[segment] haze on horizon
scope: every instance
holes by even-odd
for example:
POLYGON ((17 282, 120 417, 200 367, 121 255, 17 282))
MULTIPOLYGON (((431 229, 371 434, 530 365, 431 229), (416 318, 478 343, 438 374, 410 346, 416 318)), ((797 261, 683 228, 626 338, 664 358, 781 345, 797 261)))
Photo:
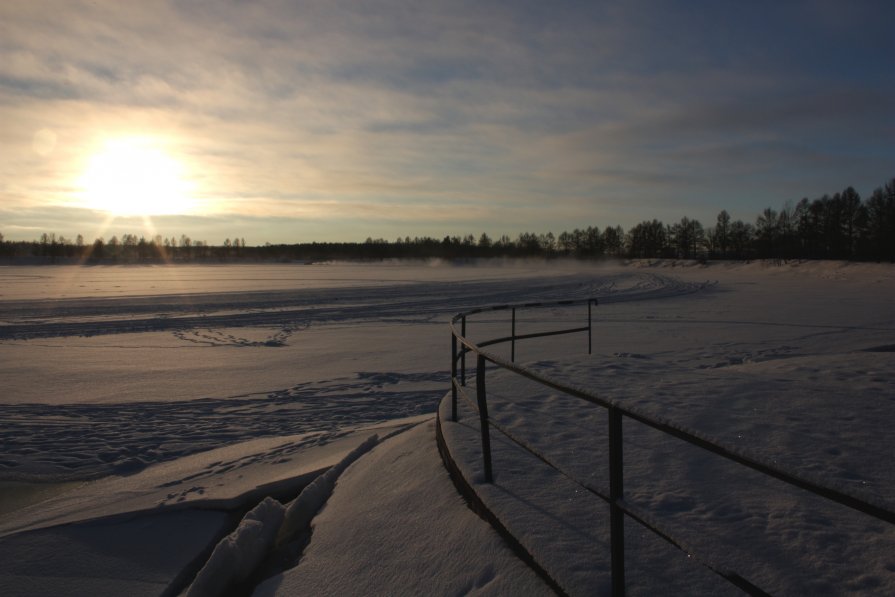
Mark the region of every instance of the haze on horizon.
POLYGON ((186 235, 215 242, 238 235, 253 244, 323 240, 356 241, 368 237, 561 231, 589 225, 632 225, 648 217, 674 221, 685 215, 710 224, 720 209, 750 221, 761 209, 854 186, 863 197, 892 177, 895 160, 895 58, 890 41, 895 4, 887 1, 825 2, 693 2, 685 4, 650 0, 621 3, 447 2, 385 0, 369 2, 263 0, 259 2, 161 0, 148 2, 13 0, 0 5, 0 231, 8 240, 32 240, 44 232, 92 237, 124 233, 186 235))

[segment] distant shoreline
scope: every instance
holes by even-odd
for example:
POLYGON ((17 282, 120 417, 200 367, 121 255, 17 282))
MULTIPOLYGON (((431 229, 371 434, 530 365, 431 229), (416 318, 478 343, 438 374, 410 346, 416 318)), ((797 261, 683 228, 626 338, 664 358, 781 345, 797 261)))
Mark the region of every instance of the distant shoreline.
POLYGON ((680 258, 635 258, 603 256, 586 258, 564 255, 547 256, 535 255, 531 256, 506 256, 447 258, 435 256, 397 257, 340 257, 313 259, 257 259, 223 260, 208 259, 185 261, 176 260, 135 262, 131 261, 104 260, 98 261, 64 257, 56 258, 35 256, 0 259, 0 267, 39 267, 52 266, 111 267, 150 267, 205 266, 209 267, 251 265, 316 265, 342 263, 351 264, 386 264, 390 263, 462 265, 511 263, 564 263, 586 265, 614 265, 638 267, 689 267, 719 265, 738 265, 759 264, 766 267, 777 266, 795 267, 804 264, 830 264, 851 265, 868 264, 895 265, 895 261, 881 260, 861 260, 790 258, 745 258, 741 259, 715 258, 684 259, 680 258))

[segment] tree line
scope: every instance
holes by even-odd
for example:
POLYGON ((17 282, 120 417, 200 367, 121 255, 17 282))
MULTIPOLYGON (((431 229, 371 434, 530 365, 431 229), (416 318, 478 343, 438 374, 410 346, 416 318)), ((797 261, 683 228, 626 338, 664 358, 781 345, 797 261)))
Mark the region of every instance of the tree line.
POLYGON ((369 238, 364 242, 320 242, 248 246, 243 238, 227 238, 218 246, 183 235, 169 238, 159 235, 149 238, 128 234, 86 243, 81 235, 71 239, 46 233, 34 241, 6 241, 0 233, 0 256, 8 260, 26 260, 55 263, 203 263, 226 262, 415 259, 433 258, 454 259, 507 257, 648 258, 711 259, 827 259, 895 261, 895 177, 863 200, 853 187, 811 200, 806 198, 777 210, 767 207, 751 223, 733 219, 725 209, 719 213, 713 225, 706 227, 698 220, 685 217, 670 225, 655 219, 642 221, 626 231, 620 226, 578 228, 558 234, 522 232, 515 239, 505 235, 495 239, 487 234, 443 237, 400 237, 393 241, 369 238))

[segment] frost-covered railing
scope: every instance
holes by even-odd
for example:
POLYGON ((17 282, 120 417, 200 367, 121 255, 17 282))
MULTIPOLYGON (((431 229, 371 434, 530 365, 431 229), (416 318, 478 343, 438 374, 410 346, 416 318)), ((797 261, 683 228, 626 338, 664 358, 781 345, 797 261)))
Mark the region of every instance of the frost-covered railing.
POLYGON ((624 470, 622 424, 625 417, 763 474, 891 524, 895 524, 895 512, 886 508, 828 486, 806 476, 792 473, 759 458, 714 442, 698 433, 667 421, 662 421, 631 407, 533 371, 515 363, 515 341, 550 336, 587 332, 588 355, 592 350, 592 307, 598 304, 596 298, 589 299, 493 306, 471 310, 455 315, 451 321, 451 377, 452 381, 451 404, 452 421, 457 421, 458 397, 462 397, 479 415, 485 482, 493 482, 490 436, 490 427, 495 428, 512 442, 585 490, 605 501, 610 507, 610 536, 612 588, 613 595, 625 594, 624 517, 629 517, 685 553, 689 557, 739 588, 753 595, 767 595, 764 591, 733 570, 717 563, 708 555, 698 553, 662 527, 643 510, 624 500, 624 470), (486 384, 486 366, 487 362, 568 395, 608 409, 609 486, 608 491, 595 488, 578 480, 525 441, 515 436, 488 416, 486 384), (516 334, 516 314, 518 309, 582 305, 587 305, 587 325, 538 333, 516 334), (511 335, 473 343, 467 337, 467 321, 470 316, 493 311, 511 311, 511 335), (469 352, 475 356, 475 402, 468 395, 466 380, 466 357, 469 352), (509 360, 485 350, 488 346, 511 343, 509 360))

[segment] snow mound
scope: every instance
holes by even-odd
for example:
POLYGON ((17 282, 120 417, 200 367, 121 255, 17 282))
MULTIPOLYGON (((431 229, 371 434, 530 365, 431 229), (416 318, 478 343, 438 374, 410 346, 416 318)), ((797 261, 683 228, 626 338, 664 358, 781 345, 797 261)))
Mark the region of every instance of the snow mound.
POLYGON ((268 553, 284 518, 285 508, 274 499, 267 497, 246 515, 234 531, 218 543, 209 559, 199 573, 187 592, 187 597, 209 597, 223 594, 228 587, 235 583, 246 580, 268 553))

